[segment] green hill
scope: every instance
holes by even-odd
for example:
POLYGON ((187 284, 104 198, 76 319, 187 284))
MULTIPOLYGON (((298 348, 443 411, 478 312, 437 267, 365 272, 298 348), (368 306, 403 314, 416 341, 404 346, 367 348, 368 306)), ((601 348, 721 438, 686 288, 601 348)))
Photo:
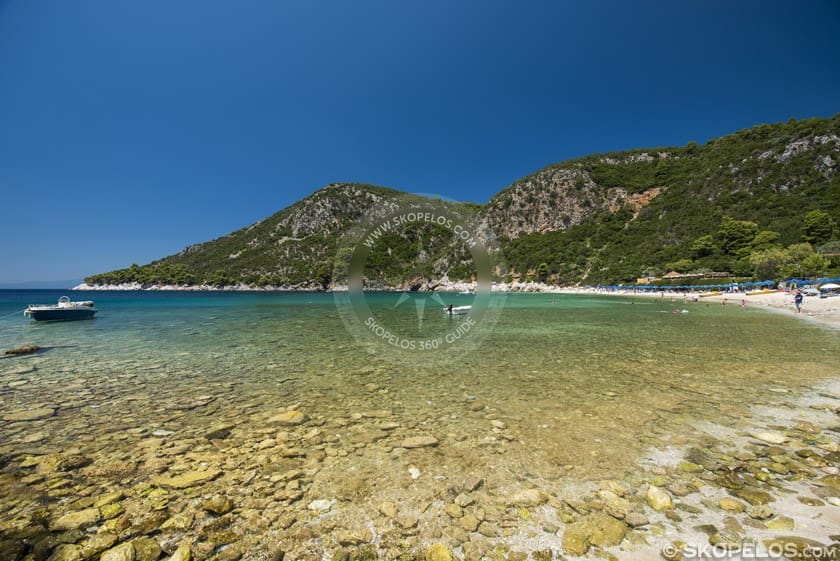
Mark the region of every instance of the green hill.
MULTIPOLYGON (((364 231, 359 225, 373 224, 397 211, 443 211, 466 223, 475 222, 477 205, 428 199, 386 188, 361 184, 332 184, 263 220, 215 240, 187 247, 179 253, 143 266, 133 265, 128 268, 90 276, 84 280, 91 285, 134 283, 145 285, 177 284, 227 286, 241 284, 256 286, 282 286, 317 290, 332 287, 336 273, 347 277, 349 257, 364 231)), ((468 281, 474 273, 469 254, 463 246, 452 243, 452 234, 435 225, 422 223, 409 225, 379 238, 365 265, 365 276, 382 287, 404 285, 411 288, 427 288, 429 283, 448 274, 468 281)))
MULTIPOLYGON (((498 261, 498 278, 533 278, 562 284, 626 282, 674 269, 681 272, 725 271, 740 276, 775 277, 837 273, 837 246, 840 209, 840 114, 833 117, 757 126, 700 145, 634 150, 589 156, 548 166, 500 191, 487 205, 433 201, 386 188, 357 184, 333 184, 259 222, 215 240, 191 246, 176 254, 146 265, 93 275, 85 280, 89 284, 138 282, 142 284, 275 285, 309 288, 329 287, 341 275, 350 247, 348 238, 364 218, 383 217, 397 208, 441 208, 480 233, 498 261)), ((432 288, 437 279, 469 280, 474 274, 469 253, 450 233, 427 223, 384 235, 366 264, 365 277, 388 286, 432 288)))
MULTIPOLYGON (((699 145, 594 155, 551 166, 508 187, 490 201, 487 213, 498 231, 506 224, 517 225, 502 238, 503 254, 507 265, 519 271, 537 270, 544 262, 543 270, 560 283, 606 283, 630 281, 647 273, 660 274, 674 268, 681 272, 725 271, 748 276, 756 272, 756 253, 808 242, 817 248, 838 236, 836 225, 840 212, 840 114, 829 119, 813 119, 755 127, 699 145), (536 222, 533 217, 553 210, 554 222, 536 222), (822 233, 805 219, 815 210, 810 219, 822 223, 822 233), (517 223, 510 216, 528 216, 527 223, 517 223)), ((821 274, 831 269, 831 263, 812 270, 795 269, 769 271, 777 276, 794 273, 821 274)))

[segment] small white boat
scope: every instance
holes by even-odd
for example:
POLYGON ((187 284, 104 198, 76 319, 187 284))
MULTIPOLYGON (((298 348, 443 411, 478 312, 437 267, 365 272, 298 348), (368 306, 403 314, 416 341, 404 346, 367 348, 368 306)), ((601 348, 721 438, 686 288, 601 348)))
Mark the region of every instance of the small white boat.
POLYGON ((472 306, 466 305, 468 306, 456 306, 450 305, 450 306, 443 308, 444 313, 450 315, 462 315, 467 314, 471 310, 472 306))
POLYGON ((474 291, 468 290, 463 290, 458 293, 460 295, 474 295, 475 293, 474 291))
POLYGON ((29 305, 24 312, 24 316, 28 316, 37 321, 63 321, 87 319, 92 319, 97 310, 93 301, 72 301, 66 296, 61 296, 56 305, 29 305))

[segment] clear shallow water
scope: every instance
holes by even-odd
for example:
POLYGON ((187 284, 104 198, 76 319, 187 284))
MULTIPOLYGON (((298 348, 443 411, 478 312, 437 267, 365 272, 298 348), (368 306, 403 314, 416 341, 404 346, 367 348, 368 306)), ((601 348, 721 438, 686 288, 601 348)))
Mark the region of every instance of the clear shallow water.
MULTIPOLYGON (((94 321, 38 323, 17 315, 0 319, 0 347, 11 348, 27 343, 51 348, 34 358, 2 361, 0 370, 25 360, 38 366, 32 384, 71 383, 111 376, 130 376, 134 387, 152 395, 166 387, 185 394, 202 393, 202 384, 233 384, 241 391, 272 391, 280 383, 295 390, 283 398, 310 399, 313 405, 352 398, 385 408, 398 397, 409 403, 435 402, 435 408, 451 407, 455 415, 468 397, 480 398, 496 406, 525 429, 518 437, 528 437, 531 428, 548 423, 553 431, 577 416, 596 413, 605 420, 632 413, 620 422, 633 425, 633 417, 654 417, 673 408, 693 409, 699 415, 737 414, 753 400, 773 399, 769 386, 796 388, 838 374, 839 343, 837 332, 754 309, 647 299, 529 294, 508 295, 501 315, 476 351, 450 363, 439 353, 428 353, 412 363, 395 363, 363 351, 341 321, 332 295, 307 293, 229 293, 105 292, 73 294, 75 299, 94 299, 100 311, 94 321), (368 393, 358 381, 370 375, 391 394, 368 393)), ((0 316, 24 308, 27 303, 51 303, 64 293, 57 291, 0 291, 0 316)), ((411 305, 393 309, 398 294, 378 294, 367 297, 378 316, 397 325, 417 321, 411 305)), ((50 392, 20 391, 3 394, 3 409, 51 400, 50 392)), ((430 334, 445 331, 453 322, 428 311, 424 326, 430 334)), ((457 305, 470 302, 472 297, 450 295, 442 298, 457 305)), ((594 422, 575 429, 599 432, 594 422)))
MULTIPOLYGON (((350 500, 363 519, 385 497, 410 506, 439 498, 451 480, 472 474, 485 478, 489 491, 503 495, 526 481, 538 485, 567 485, 631 472, 650 447, 691 442, 696 424, 709 420, 734 426, 747 421, 753 407, 780 404, 839 374, 840 340, 836 331, 755 309, 666 300, 531 294, 508 295, 499 319, 485 334, 476 351, 451 360, 445 352, 426 353, 401 362, 364 350, 344 325, 332 295, 291 293, 73 293, 75 299, 94 299, 100 311, 93 321, 37 324, 17 314, 0 319, 0 351, 30 343, 47 348, 36 356, 0 360, 0 408, 4 413, 44 407, 56 408, 56 415, 40 421, 0 423, 0 455, 30 451, 37 454, 73 450, 116 465, 135 457, 154 430, 172 431, 173 446, 185 445, 183 453, 207 448, 202 436, 220 423, 236 426, 233 438, 212 444, 218 453, 235 455, 243 463, 226 466, 234 480, 253 456, 260 459, 259 443, 278 429, 267 428, 267 419, 287 407, 306 412, 324 439, 304 456, 320 465, 303 501, 324 496, 350 500), (441 442, 433 452, 393 452, 404 438, 432 434, 441 442), (426 474, 410 487, 406 482, 409 464, 426 474)), ((416 322, 415 306, 393 307, 399 294, 370 294, 370 309, 407 329, 416 322)), ((52 303, 62 291, 0 291, 0 316, 21 310, 29 303, 52 303)), ((425 333, 445 332, 452 321, 435 312, 424 317, 425 333)), ((111 488, 125 475, 105 470, 95 484, 111 488)), ((443 296, 446 303, 467 304, 471 296, 443 296)))
MULTIPOLYGON (((341 321, 332 295, 307 293, 105 293, 75 293, 74 299, 94 299, 100 311, 93 321, 39 324, 17 315, 0 319, 0 339, 3 349, 29 343, 51 348, 32 358, 0 361, 0 372, 23 363, 35 365, 38 375, 26 377, 28 384, 2 392, 2 409, 16 409, 67 398, 67 384, 92 389, 108 381, 112 389, 107 395, 86 392, 91 405, 105 406, 124 392, 146 392, 151 399, 161 392, 173 392, 184 397, 205 394, 214 386, 227 388, 226 404, 262 391, 271 396, 265 408, 304 400, 310 407, 347 413, 348 405, 392 409, 398 402, 416 422, 463 414, 465 405, 478 400, 494 408, 518 439, 530 443, 551 460, 579 464, 579 446, 590 448, 594 437, 603 439, 602 454, 612 455, 617 446, 644 440, 646 431, 657 433, 659 424, 710 416, 738 416, 750 403, 772 401, 782 394, 768 391, 770 387, 797 388, 838 374, 840 346, 836 332, 763 311, 690 302, 537 294, 508 295, 500 319, 489 328, 477 350, 450 362, 445 352, 420 354, 417 360, 394 362, 384 358, 380 347, 375 354, 366 353, 341 321), (365 388, 368 383, 381 386, 372 392, 365 388)), ((0 316, 22 309, 28 302, 55 302, 62 291, 0 291, 0 316)), ((392 307, 399 294, 369 295, 370 308, 410 327, 416 319, 413 306, 392 307)), ((452 326, 451 318, 439 317, 436 308, 424 318, 426 332, 437 334, 452 326)), ((461 425, 465 433, 474 430, 474 419, 451 419, 445 425, 461 425)), ((469 302, 472 297, 451 295, 442 298, 457 305, 469 302)))

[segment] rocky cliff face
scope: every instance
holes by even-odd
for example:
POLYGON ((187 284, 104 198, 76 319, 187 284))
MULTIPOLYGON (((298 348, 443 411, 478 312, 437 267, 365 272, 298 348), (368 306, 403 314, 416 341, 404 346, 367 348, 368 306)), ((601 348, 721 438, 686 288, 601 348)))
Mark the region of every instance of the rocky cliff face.
MULTIPOLYGON (((547 168, 516 182, 493 197, 482 214, 488 228, 498 235, 511 239, 527 234, 565 230, 582 223, 595 212, 606 210, 612 214, 628 204, 637 213, 668 187, 652 185, 641 193, 632 193, 622 187, 608 187, 598 184, 579 162, 547 168)), ((601 158, 606 165, 622 166, 641 157, 652 157, 644 153, 627 159, 601 158)), ((668 157, 668 154, 662 153, 656 157, 668 157)))

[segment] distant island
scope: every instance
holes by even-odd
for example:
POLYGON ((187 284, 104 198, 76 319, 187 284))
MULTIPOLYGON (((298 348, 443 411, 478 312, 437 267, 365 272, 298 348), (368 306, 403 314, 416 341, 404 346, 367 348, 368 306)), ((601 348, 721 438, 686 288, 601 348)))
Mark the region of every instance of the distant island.
MULTIPOLYGON (((754 127, 698 145, 634 150, 588 156, 551 165, 507 186, 484 205, 433 200, 382 187, 355 183, 333 183, 267 218, 215 240, 190 246, 179 253, 153 262, 89 276, 78 289, 223 289, 328 290, 343 286, 352 249, 351 233, 361 219, 399 207, 435 204, 476 232, 492 258, 495 281, 502 283, 538 282, 553 286, 632 284, 676 274, 698 285, 715 281, 714 275, 722 273, 733 279, 757 280, 840 275, 840 174, 840 114, 826 119, 818 118, 754 127)), ((475 281, 475 263, 449 232, 433 224, 419 224, 379 237, 363 272, 372 287, 412 290, 462 289, 475 281)))

